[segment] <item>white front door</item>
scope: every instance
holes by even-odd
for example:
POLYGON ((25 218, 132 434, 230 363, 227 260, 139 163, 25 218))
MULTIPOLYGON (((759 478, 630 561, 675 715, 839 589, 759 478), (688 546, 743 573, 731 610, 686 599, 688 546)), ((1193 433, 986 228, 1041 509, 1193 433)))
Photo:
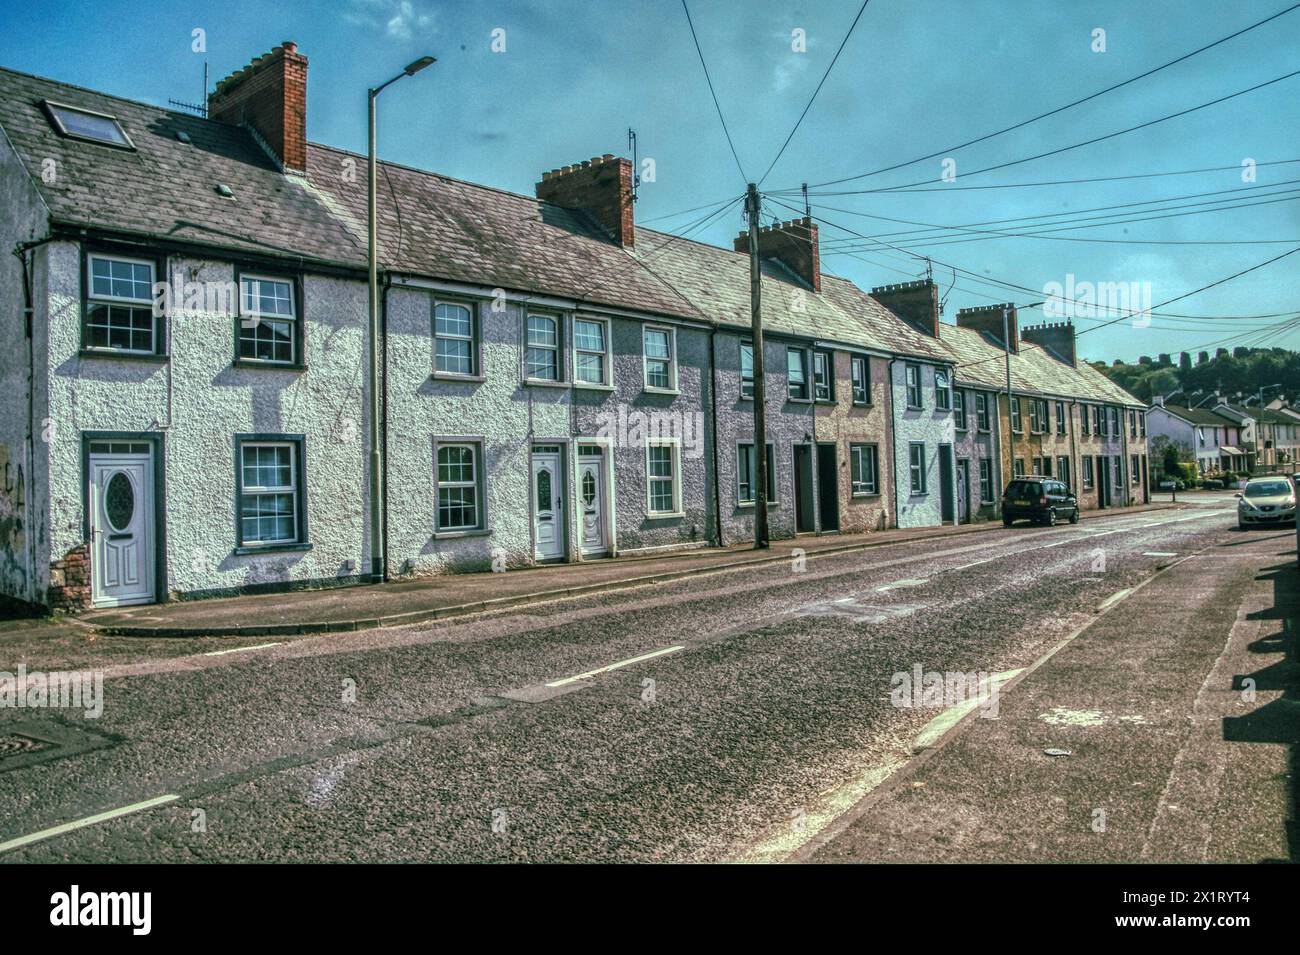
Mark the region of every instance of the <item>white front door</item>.
POLYGON ((534 450, 532 456, 532 488, 535 531, 535 557, 539 560, 554 560, 564 556, 563 488, 561 465, 562 458, 558 448, 551 450, 549 445, 546 450, 534 450))
POLYGON ((584 448, 579 450, 578 461, 577 493, 579 506, 581 551, 583 555, 595 555, 607 553, 609 548, 605 504, 605 459, 600 449, 584 448))
POLYGON ((91 454, 89 467, 92 591, 92 601, 95 606, 113 606, 153 602, 156 598, 154 577, 155 551, 152 454, 139 454, 91 454))

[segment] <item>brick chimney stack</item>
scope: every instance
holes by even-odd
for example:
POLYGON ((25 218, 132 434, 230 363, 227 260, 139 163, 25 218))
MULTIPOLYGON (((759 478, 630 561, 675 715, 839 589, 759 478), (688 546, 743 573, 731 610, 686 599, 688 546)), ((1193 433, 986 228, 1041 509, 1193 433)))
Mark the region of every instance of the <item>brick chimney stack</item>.
POLYGON ((308 59, 297 52, 297 43, 287 41, 254 60, 249 65, 218 82, 208 101, 208 119, 235 125, 245 125, 255 131, 287 170, 302 172, 306 169, 306 86, 308 59))
POLYGON ((1039 345, 1053 357, 1062 362, 1071 366, 1077 366, 1077 359, 1075 341, 1075 331, 1071 321, 1056 323, 1047 323, 1022 328, 1019 333, 1022 340, 1039 345))
MULTIPOLYGON (((821 283, 818 227, 808 216, 776 225, 760 228, 759 255, 762 260, 775 259, 803 280, 816 292, 820 292, 821 283)), ((732 244, 736 252, 748 254, 750 250, 748 231, 739 234, 732 244)))
POLYGON ((939 294, 937 285, 930 279, 873 287, 871 294, 879 303, 931 337, 937 338, 939 334, 939 294))
POLYGON ((1019 339, 1017 311, 1013 304, 1008 303, 962 309, 957 312, 956 321, 958 326, 972 328, 980 332, 999 346, 1017 354, 1019 347, 1019 339), (1003 341, 1004 332, 1003 309, 1008 311, 1006 325, 1010 340, 1009 344, 1003 341))
POLYGON ((632 164, 630 160, 608 154, 546 172, 534 188, 538 199, 563 208, 582 210, 592 217, 624 247, 633 247, 634 240, 632 164))

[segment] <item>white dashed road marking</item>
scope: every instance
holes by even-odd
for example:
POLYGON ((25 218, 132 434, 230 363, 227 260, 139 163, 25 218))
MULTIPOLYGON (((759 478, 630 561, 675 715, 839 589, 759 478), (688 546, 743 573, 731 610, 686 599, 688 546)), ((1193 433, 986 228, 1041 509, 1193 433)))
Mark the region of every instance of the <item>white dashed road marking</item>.
POLYGON ((282 642, 268 643, 243 647, 207 652, 202 655, 206 656, 218 656, 269 648, 282 645, 282 642))
POLYGON ((0 843, 0 854, 23 846, 135 812, 148 809, 174 801, 180 798, 177 794, 166 794, 154 798, 97 814, 0 843))
POLYGON ((680 651, 686 648, 681 645, 675 645, 638 656, 556 681, 546 683, 545 686, 549 688, 558 688, 643 661, 680 651))

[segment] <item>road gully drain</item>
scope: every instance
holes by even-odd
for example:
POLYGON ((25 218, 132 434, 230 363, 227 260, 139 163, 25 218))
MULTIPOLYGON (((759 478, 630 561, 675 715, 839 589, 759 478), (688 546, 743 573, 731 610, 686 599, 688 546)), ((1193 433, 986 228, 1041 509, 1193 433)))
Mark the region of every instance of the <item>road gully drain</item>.
POLYGON ((123 738, 55 720, 28 720, 0 726, 0 772, 24 768, 35 764, 80 754, 121 743, 123 738))
POLYGON ((55 743, 20 734, 5 734, 0 736, 0 760, 16 755, 34 753, 54 747, 55 743))

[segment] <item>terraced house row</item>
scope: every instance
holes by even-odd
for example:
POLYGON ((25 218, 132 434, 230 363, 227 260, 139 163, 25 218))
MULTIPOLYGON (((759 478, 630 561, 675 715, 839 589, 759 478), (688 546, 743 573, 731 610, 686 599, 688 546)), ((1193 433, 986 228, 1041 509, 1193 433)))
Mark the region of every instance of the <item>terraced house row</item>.
POLYGON ((609 155, 544 173, 529 197, 386 162, 380 169, 381 431, 373 442, 369 421, 365 158, 306 140, 306 58, 287 42, 218 84, 205 119, 10 71, 0 71, 0 189, 6 257, 0 276, 4 314, 0 591, 15 598, 68 610, 256 590, 485 569, 734 543, 753 537, 757 454, 766 454, 772 536, 865 531, 995 518, 1001 489, 1013 474, 1053 474, 1077 488, 1089 507, 1121 505, 1142 497, 1146 472, 1143 407, 1076 356, 1069 326, 1004 327, 1002 306, 958 312, 956 326, 940 321, 938 288, 928 280, 863 290, 820 269, 817 224, 805 218, 760 233, 767 429, 765 448, 755 447, 748 234, 727 250, 635 226, 630 162, 609 155), (372 540, 368 460, 372 444, 383 453, 385 536, 372 540))

